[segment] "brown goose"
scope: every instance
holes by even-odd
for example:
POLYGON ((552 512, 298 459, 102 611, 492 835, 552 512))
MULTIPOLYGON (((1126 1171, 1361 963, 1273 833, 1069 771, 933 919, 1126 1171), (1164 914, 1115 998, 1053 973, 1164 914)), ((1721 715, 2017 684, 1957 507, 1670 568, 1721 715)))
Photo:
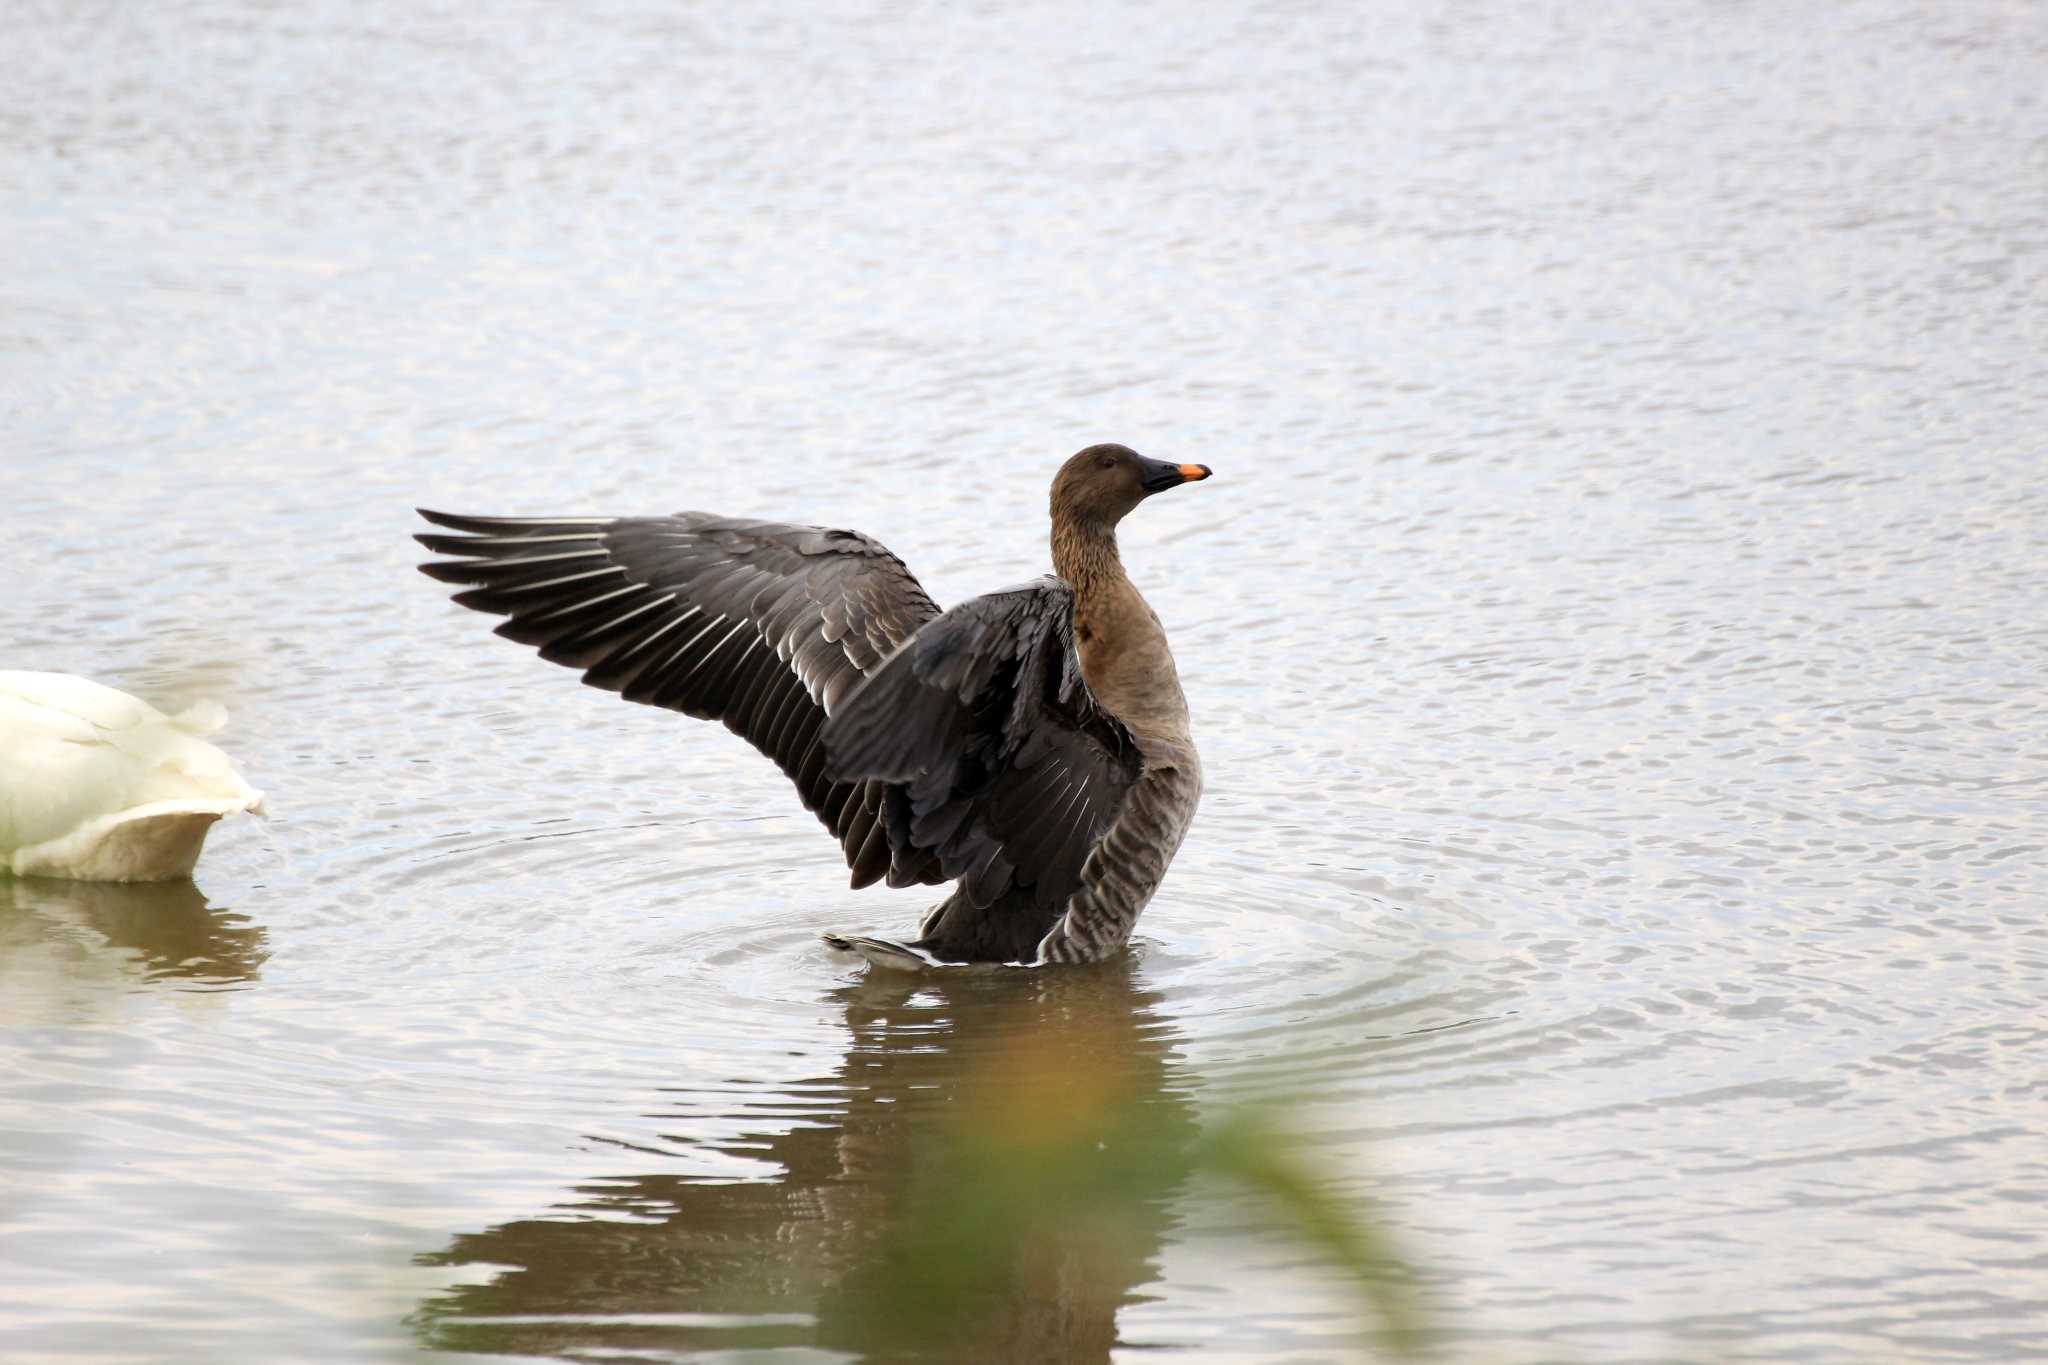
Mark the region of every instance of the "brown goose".
POLYGON ((845 851, 854 886, 957 883, 927 914, 913 943, 827 933, 826 942, 882 965, 915 968, 935 962, 1069 962, 1101 959, 1122 947, 1180 844, 1200 798, 1200 768, 1174 663, 1158 619, 1123 570, 1114 527, 1147 496, 1211 475, 1208 466, 1150 460, 1119 444, 1089 446, 1064 462, 1051 487, 1053 576, 939 610, 899 558, 862 533, 684 512, 665 517, 533 519, 458 516, 420 509, 426 520, 459 533, 415 537, 443 559, 420 566, 431 578, 470 586, 455 602, 508 618, 496 631, 582 673, 586 683, 724 724, 778 764, 845 851))

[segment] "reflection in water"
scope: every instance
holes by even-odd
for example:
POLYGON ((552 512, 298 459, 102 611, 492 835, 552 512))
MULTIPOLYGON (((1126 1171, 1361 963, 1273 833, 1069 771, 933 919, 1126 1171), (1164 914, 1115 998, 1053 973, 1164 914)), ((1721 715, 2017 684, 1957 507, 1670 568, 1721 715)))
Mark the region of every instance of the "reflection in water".
MULTIPOLYGON (((130 884, 0 876, 0 978, 23 993, 96 977, 118 983, 165 982, 184 990, 226 989, 252 981, 268 956, 266 932, 246 917, 211 905, 191 880, 130 884)), ((14 989, 5 993, 19 1001, 14 989)))
POLYGON ((1126 961, 1084 971, 919 977, 880 974, 838 992, 853 1040, 834 1075, 788 1089, 826 1107, 791 1110, 769 1128, 715 1144, 716 1152, 778 1167, 773 1179, 739 1182, 657 1172, 595 1182, 556 1213, 459 1237, 427 1264, 504 1266, 488 1282, 451 1290, 419 1315, 420 1332, 436 1348, 516 1353, 814 1346, 893 1358, 993 1361, 1105 1361, 1116 1340, 1116 1310, 1153 1277, 1180 1162, 1132 1160, 1132 1152, 1186 1148, 1195 1131, 1192 1107, 1167 1064, 1173 1037, 1126 961), (979 1170, 977 1152, 1045 1149, 1046 1130, 1058 1129, 1057 1147, 1120 1185, 1113 1217, 1091 1217, 1072 1199, 1008 1200, 933 1174, 979 1170), (962 1225, 967 1207, 1006 1221, 987 1260, 988 1228, 962 1225), (1152 1145, 1134 1149, 1132 1133, 1144 1132, 1152 1145))

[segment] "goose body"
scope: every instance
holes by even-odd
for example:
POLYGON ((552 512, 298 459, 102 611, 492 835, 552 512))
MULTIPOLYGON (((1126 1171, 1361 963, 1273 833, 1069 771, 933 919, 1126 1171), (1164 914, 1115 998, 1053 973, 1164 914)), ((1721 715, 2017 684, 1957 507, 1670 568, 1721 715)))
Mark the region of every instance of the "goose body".
POLYGON ((1122 948, 1185 835, 1200 796, 1201 774, 1178 678, 1161 624, 1123 570, 1113 529, 1150 494, 1210 476, 1207 467, 1150 460, 1120 445, 1095 445, 1066 460, 1051 487, 1053 575, 940 610, 896 555, 861 533, 686 512, 660 517, 523 519, 420 513, 447 531, 416 538, 443 558, 420 566, 432 578, 466 586, 457 603, 507 618, 496 630, 628 699, 721 721, 777 763, 842 848, 856 886, 955 883, 910 943, 828 933, 827 941, 885 966, 914 967, 933 962, 1068 962, 1100 959, 1122 948))
POLYGON ((112 881, 154 881, 189 876, 211 824, 226 814, 260 808, 262 794, 240 778, 223 752, 203 738, 226 722, 218 704, 202 703, 171 717, 124 692, 71 675, 0 670, 0 867, 16 875, 112 881))

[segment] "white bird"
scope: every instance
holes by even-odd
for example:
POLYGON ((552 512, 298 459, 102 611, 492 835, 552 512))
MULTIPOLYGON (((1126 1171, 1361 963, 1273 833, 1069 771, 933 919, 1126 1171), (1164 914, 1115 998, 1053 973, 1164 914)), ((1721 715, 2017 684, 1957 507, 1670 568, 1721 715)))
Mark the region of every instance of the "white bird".
POLYGON ((200 737, 222 727, 227 715, 219 703, 200 702, 172 717, 125 693, 79 677, 47 672, 0 671, 0 869, 16 874, 107 881, 155 881, 189 876, 210 825, 227 813, 260 810, 263 796, 242 779, 223 752, 200 737))

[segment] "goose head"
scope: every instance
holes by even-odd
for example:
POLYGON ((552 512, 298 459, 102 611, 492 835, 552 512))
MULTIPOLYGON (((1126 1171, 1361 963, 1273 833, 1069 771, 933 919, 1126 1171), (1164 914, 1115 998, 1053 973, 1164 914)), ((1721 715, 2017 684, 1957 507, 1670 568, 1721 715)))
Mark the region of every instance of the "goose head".
POLYGON ((1145 457, 1125 446, 1114 443, 1093 445, 1076 453, 1062 465, 1051 487, 1051 515, 1055 524, 1091 530, 1110 530, 1145 498, 1174 487, 1208 478, 1212 470, 1202 464, 1177 464, 1145 457))

